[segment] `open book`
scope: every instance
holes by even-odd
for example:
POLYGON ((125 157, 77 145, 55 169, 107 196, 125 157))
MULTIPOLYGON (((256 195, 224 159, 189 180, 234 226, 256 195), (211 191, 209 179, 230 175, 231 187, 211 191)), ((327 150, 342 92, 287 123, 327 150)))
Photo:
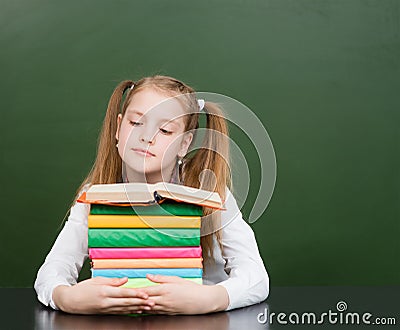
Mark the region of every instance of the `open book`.
POLYGON ((154 184, 138 183, 97 184, 91 186, 88 191, 81 196, 78 201, 89 203, 97 203, 106 204, 110 203, 151 204, 159 203, 165 199, 170 199, 181 202, 191 203, 207 207, 219 209, 224 209, 222 200, 218 193, 186 186, 165 182, 159 182, 154 184))

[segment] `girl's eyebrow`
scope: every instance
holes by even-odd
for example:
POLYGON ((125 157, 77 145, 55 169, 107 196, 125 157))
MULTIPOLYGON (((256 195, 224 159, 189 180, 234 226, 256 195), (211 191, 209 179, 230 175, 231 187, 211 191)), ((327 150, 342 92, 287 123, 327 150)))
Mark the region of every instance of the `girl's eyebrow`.
POLYGON ((130 113, 137 114, 141 116, 143 116, 143 112, 142 114, 140 111, 133 109, 127 109, 127 112, 130 113))
MULTIPOLYGON (((160 122, 167 122, 177 124, 177 122, 179 119, 179 117, 173 119, 165 118, 160 119, 160 122)), ((128 111, 127 109, 127 112, 139 115, 140 116, 144 116, 144 114, 137 110, 133 109, 129 109, 128 111)))

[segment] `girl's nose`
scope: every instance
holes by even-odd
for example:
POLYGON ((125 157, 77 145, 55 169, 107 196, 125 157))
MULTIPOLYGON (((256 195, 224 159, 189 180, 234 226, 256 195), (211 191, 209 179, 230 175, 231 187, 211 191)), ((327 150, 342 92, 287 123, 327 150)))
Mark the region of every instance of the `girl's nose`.
POLYGON ((143 142, 151 144, 154 144, 155 139, 155 135, 151 136, 152 135, 143 135, 145 134, 141 135, 140 140, 143 142))

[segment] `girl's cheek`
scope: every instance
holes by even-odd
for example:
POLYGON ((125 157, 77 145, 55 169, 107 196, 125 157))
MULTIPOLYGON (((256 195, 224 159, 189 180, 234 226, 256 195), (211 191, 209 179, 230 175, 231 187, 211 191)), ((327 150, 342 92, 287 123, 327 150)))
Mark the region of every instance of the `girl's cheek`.
POLYGON ((123 151, 124 150, 132 145, 133 138, 129 132, 130 131, 123 131, 121 130, 118 143, 120 147, 123 151))
POLYGON ((175 137, 165 136, 164 137, 160 139, 160 144, 167 149, 174 149, 178 143, 176 138, 175 137))
POLYGON ((135 136, 135 132, 132 130, 128 128, 125 128, 122 132, 121 130, 121 134, 123 137, 124 141, 128 142, 132 142, 134 140, 135 136))
POLYGON ((180 147, 180 143, 179 142, 175 140, 176 141, 170 141, 163 146, 162 150, 163 150, 165 154, 172 155, 177 155, 179 151, 180 147))

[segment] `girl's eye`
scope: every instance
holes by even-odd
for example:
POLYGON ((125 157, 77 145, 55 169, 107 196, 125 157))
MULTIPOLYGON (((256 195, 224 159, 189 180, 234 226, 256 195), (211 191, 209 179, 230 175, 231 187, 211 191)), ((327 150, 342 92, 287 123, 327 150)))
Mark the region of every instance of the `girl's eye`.
POLYGON ((134 126, 138 126, 142 124, 141 123, 132 121, 129 121, 130 125, 134 126))
POLYGON ((162 133, 168 135, 173 133, 170 131, 168 131, 164 129, 160 128, 160 130, 162 133))

